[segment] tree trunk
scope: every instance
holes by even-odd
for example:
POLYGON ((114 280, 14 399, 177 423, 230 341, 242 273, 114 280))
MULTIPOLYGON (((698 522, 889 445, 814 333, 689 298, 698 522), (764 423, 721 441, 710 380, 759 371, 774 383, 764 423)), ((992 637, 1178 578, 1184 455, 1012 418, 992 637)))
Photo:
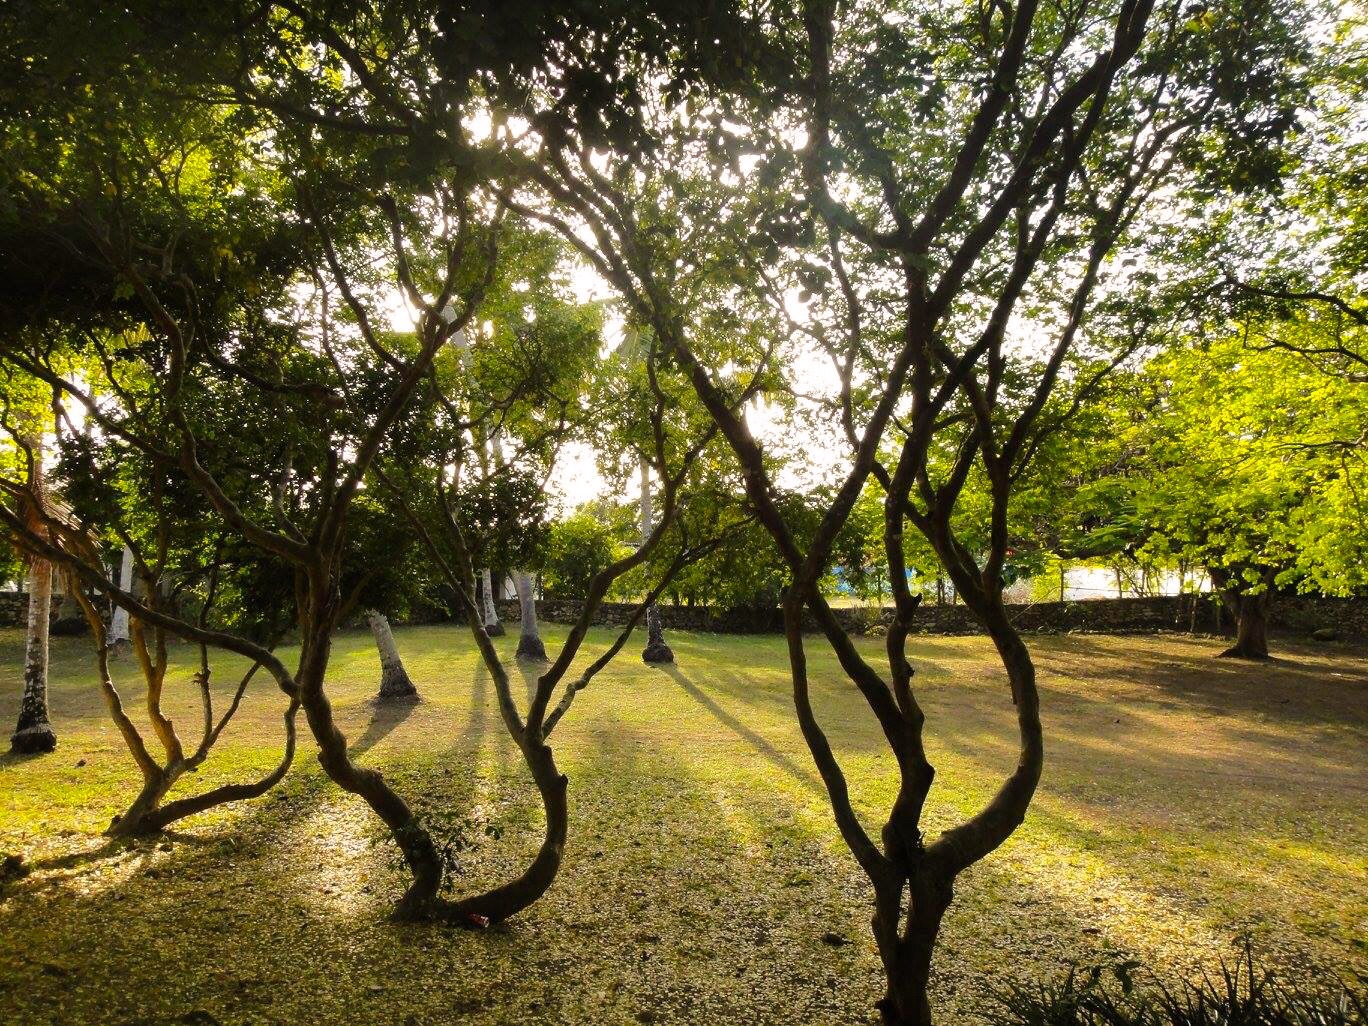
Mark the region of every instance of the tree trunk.
MULTIPOLYGON (((118 652, 130 646, 129 618, 127 610, 119 606, 115 606, 108 631, 108 642, 111 652, 118 652)), ((131 593, 133 586, 133 551, 126 545, 122 553, 118 582, 119 588, 126 593, 131 593)))
POLYGON ((23 691, 17 727, 11 739, 11 751, 21 754, 33 754, 53 751, 58 743, 49 719, 47 696, 49 650, 49 633, 52 593, 53 566, 45 560, 35 559, 30 569, 29 604, 27 626, 23 691))
POLYGON ((647 644, 642 653, 643 662, 653 664, 674 664, 674 659, 672 651, 665 641, 659 610, 655 603, 651 603, 646 610, 647 644))
POLYGON ((886 992, 878 1006, 884 1026, 931 1026, 933 1020, 929 994, 932 961, 942 919, 951 901, 952 886, 920 869, 905 885, 910 901, 905 911, 900 908, 903 891, 902 881, 895 890, 886 886, 877 888, 873 930, 885 970, 886 992))
POLYGON ((491 637, 503 636, 506 632, 499 620, 493 596, 493 577, 490 569, 486 568, 481 571, 483 615, 483 625, 487 635, 491 637))
POLYGON ((1233 582, 1248 581, 1242 573, 1221 567, 1209 567, 1208 573, 1220 598, 1220 606, 1228 610, 1236 624, 1236 643, 1221 653, 1221 657, 1261 660, 1269 659, 1267 640, 1267 612, 1271 602, 1274 571, 1267 571, 1262 574, 1262 589, 1254 594, 1231 586, 1233 582))
POLYGON ((482 894, 442 904, 435 913, 438 917, 464 925, 470 924, 475 917, 483 917, 492 922, 504 921, 535 903, 551 887, 562 863, 568 832, 567 778, 557 769, 551 749, 543 743, 532 742, 523 748, 526 761, 542 798, 546 823, 543 841, 535 858, 518 878, 482 894))
MULTIPOLYGON (((646 609, 647 644, 642 653, 642 660, 649 664, 674 664, 673 653, 665 640, 659 610, 653 601, 646 609)), ((640 521, 641 543, 645 543, 652 529, 653 517, 649 470, 649 466, 644 458, 639 461, 640 481, 640 521)))
POLYGON ((1266 590, 1256 595, 1238 595, 1233 597, 1234 613, 1236 620, 1236 643, 1221 653, 1222 657, 1237 658, 1251 660, 1267 660, 1269 656, 1267 637, 1267 612, 1270 601, 1270 593, 1266 590))
POLYGON ((66 590, 50 628, 50 634, 56 636, 76 636, 86 633, 88 627, 80 605, 70 590, 66 590))
POLYGON ((416 698, 418 693, 404 666, 387 618, 377 610, 367 610, 366 617, 378 650, 381 666, 381 678, 377 701, 416 698))
MULTIPOLYGON (((444 862, 429 832, 400 795, 391 788, 379 771, 358 766, 350 759, 346 738, 337 726, 323 686, 330 655, 331 633, 336 621, 331 614, 321 616, 315 599, 315 621, 304 628, 296 684, 309 727, 319 746, 318 760, 326 773, 339 787, 362 798, 386 825, 399 848, 413 879, 394 911, 398 919, 421 919, 431 914, 442 880, 444 862)), ((331 597, 335 609, 336 596, 331 597)))
POLYGON ((148 836, 159 832, 162 827, 154 825, 150 819, 157 811, 166 795, 180 775, 180 767, 172 767, 145 781, 141 792, 125 812, 116 816, 106 831, 106 835, 112 837, 125 837, 148 836))
POLYGON ((534 589, 529 575, 522 571, 514 571, 513 578, 519 601, 520 615, 520 636, 516 654, 518 658, 543 662, 547 660, 546 650, 540 637, 537 619, 534 589))

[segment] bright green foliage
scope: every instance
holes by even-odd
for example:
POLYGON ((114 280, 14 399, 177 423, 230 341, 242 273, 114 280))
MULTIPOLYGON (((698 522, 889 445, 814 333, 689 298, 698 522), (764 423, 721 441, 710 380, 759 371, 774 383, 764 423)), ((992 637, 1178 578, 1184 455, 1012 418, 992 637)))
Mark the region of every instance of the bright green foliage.
POLYGON ((1234 591, 1255 595, 1271 588, 1347 596, 1368 587, 1368 467, 1362 442, 1368 429, 1368 396, 1361 386, 1323 373, 1295 353, 1250 348, 1237 338, 1227 338, 1166 353, 1149 362, 1143 374, 1116 382, 1110 396, 1112 422, 1095 439, 1089 479, 1069 500, 1077 553, 1086 556, 1126 551, 1169 568, 1183 563, 1230 574, 1234 591))
POLYGON ((593 577, 622 555, 625 545, 624 532, 588 510, 580 510, 568 517, 551 524, 542 574, 543 587, 547 595, 557 598, 584 599, 593 577))

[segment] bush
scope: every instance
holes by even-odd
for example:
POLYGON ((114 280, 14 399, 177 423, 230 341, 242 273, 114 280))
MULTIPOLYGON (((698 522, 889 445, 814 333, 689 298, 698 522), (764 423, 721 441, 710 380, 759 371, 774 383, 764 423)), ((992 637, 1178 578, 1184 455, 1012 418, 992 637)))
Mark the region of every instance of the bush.
POLYGON ((1203 974, 1199 980, 1169 986, 1156 977, 1142 984, 1136 979, 1142 965, 1131 960, 1108 967, 1075 968, 1059 980, 1042 984, 1012 985, 994 996, 1001 1006, 1003 1026, 1363 1026, 1368 1020, 1368 990, 1338 981, 1306 987, 1278 975, 1275 969, 1259 963, 1248 943, 1240 955, 1230 962, 1223 961, 1215 974, 1203 974))

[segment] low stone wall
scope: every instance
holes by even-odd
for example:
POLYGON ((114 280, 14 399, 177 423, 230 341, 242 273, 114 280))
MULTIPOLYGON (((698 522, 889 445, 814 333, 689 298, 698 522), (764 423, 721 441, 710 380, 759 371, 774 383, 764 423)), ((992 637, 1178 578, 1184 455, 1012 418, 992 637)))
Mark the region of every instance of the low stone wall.
MULTIPOLYGON (((1052 602, 1008 606, 1012 620, 1021 631, 1051 633, 1144 633, 1194 630, 1200 633, 1222 633, 1232 625, 1213 597, 1170 596, 1153 598, 1104 599, 1080 602, 1052 602)), ((1320 628, 1333 628, 1345 637, 1368 637, 1368 599, 1336 599, 1308 596, 1276 597, 1269 612, 1272 630, 1289 635, 1307 635, 1320 628)), ((783 623, 779 609, 731 610, 662 605, 661 614, 666 629, 719 633, 781 633, 783 623)), ((919 634, 968 635, 981 633, 977 623, 964 605, 922 605, 917 612, 912 629, 919 634)), ((837 608, 834 613, 851 634, 877 633, 891 621, 891 609, 837 608)), ((27 616, 28 594, 0 591, 0 626, 24 626, 27 616)), ((538 601, 538 617, 550 623, 573 623, 580 613, 580 602, 551 598, 538 601)), ((594 625, 621 626, 633 614, 634 604, 605 602, 594 617, 594 625)), ((516 599, 498 602, 500 619, 517 623, 520 613, 516 599)), ((808 617, 805 628, 814 632, 817 626, 808 617)), ((54 597, 54 616, 61 601, 54 597)))
MULTIPOLYGON (((1200 633, 1221 633, 1232 625, 1214 597, 1168 596, 1067 602, 1050 602, 1008 606, 1012 621, 1022 632, 1145 633, 1194 630, 1200 633)), ((1368 600, 1298 596, 1274 599, 1270 613, 1270 627, 1279 633, 1304 635, 1329 626, 1345 636, 1368 636, 1368 600)), ((780 633, 783 627, 779 609, 729 610, 664 605, 659 609, 666 629, 723 633, 780 633)), ((982 630, 964 605, 923 605, 917 610, 913 630, 922 634, 965 635, 979 634, 982 630)), ((892 620, 890 609, 837 608, 834 613, 851 634, 879 633, 892 620)), ((538 617, 551 623, 571 623, 579 616, 580 602, 551 598, 538 602, 538 617)), ((626 623, 636 607, 630 603, 604 603, 593 620, 594 625, 620 626, 626 623)), ((517 601, 498 602, 500 619, 514 623, 519 619, 517 601)), ((806 630, 818 629, 810 617, 805 617, 806 630)))
MULTIPOLYGON (((27 622, 29 602, 29 595, 25 592, 0 591, 0 627, 8 627, 25 626, 27 622)), ((55 617, 62 601, 59 596, 53 596, 52 612, 55 617)))

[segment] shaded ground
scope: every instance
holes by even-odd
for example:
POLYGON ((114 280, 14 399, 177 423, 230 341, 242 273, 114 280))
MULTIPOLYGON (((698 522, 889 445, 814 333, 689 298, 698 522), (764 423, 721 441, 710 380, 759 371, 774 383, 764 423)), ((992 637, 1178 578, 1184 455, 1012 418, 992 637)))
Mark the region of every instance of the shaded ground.
MULTIPOLYGON (((878 989, 878 963, 868 936, 868 890, 838 840, 790 709, 781 638, 671 635, 680 667, 669 673, 623 657, 586 692, 555 737, 562 767, 571 778, 572 828, 565 870, 553 893, 518 921, 484 934, 391 925, 384 916, 403 883, 394 849, 361 803, 327 784, 306 742, 290 779, 268 798, 186 822, 181 833, 159 843, 110 847, 98 835, 134 791, 134 770, 102 708, 82 639, 55 642, 53 710, 61 745, 53 756, 0 762, 0 853, 21 853, 35 871, 0 890, 0 1022, 26 1023, 824 1023, 866 1022, 878 989)), ((986 993, 1010 977, 1052 974, 1071 961, 1139 957, 1168 972, 1188 972, 1222 954, 1245 932, 1296 971, 1368 972, 1368 905, 1365 738, 1368 733, 1368 652, 1343 646, 1283 647, 1285 658, 1260 667, 1213 659, 1220 643, 1182 638, 1036 638, 1049 743, 1047 776, 1028 823, 1002 851, 964 877, 947 923, 936 984, 944 1022, 980 1022, 986 993)), ((466 635, 454 628, 415 628, 396 635, 424 702, 379 714, 368 704, 380 671, 367 634, 338 639, 332 689, 341 720, 365 763, 382 767, 461 851, 467 888, 517 868, 537 842, 537 806, 466 635)), ((913 640, 938 781, 930 816, 941 827, 988 795, 1015 758, 1010 705, 987 643, 968 637, 913 640)), ((818 710, 847 768, 858 804, 872 822, 894 793, 891 763, 868 712, 814 638, 812 666, 818 710)), ((260 771, 278 757, 280 696, 264 686, 254 692, 210 763, 182 787, 195 789, 260 771)), ((16 717, 21 656, 17 632, 0 632, 0 724, 16 717)), ((188 649, 175 677, 185 732, 196 722, 188 649)))

